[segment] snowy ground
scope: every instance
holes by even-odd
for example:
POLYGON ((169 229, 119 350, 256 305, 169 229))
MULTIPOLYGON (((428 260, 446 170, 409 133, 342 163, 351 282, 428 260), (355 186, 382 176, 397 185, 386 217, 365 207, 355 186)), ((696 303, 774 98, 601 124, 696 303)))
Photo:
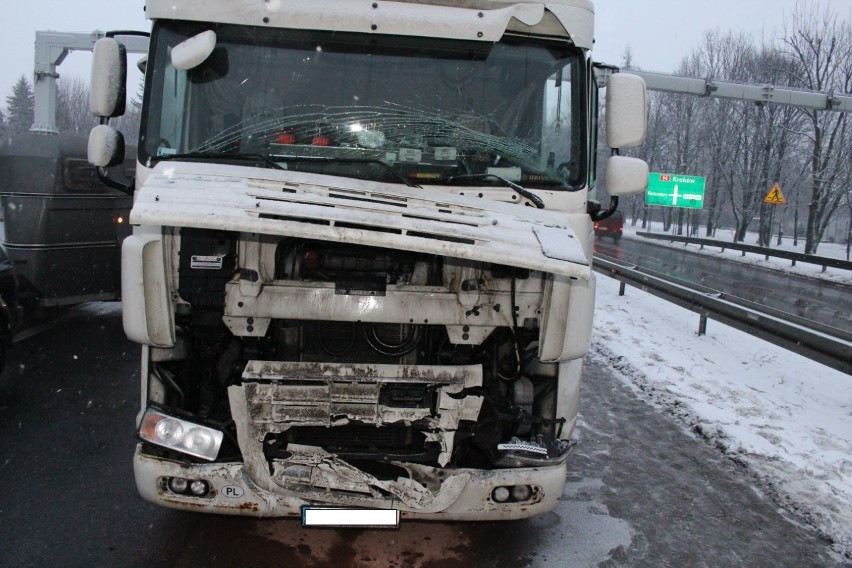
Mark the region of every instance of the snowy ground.
MULTIPOLYGON (((598 274, 598 289, 592 354, 619 370, 623 380, 657 405, 672 413, 687 427, 715 444, 721 451, 748 468, 760 485, 788 509, 806 520, 834 542, 836 551, 852 558, 852 377, 711 320, 705 336, 697 337, 698 315, 629 287, 624 297, 618 297, 618 281, 598 274)), ((829 269, 828 276, 821 275, 821 267, 798 265, 794 270, 849 283, 852 278, 843 271, 829 269)), ((846 258, 844 245, 821 245, 820 255, 846 258)), ((772 265, 781 270, 791 270, 789 260, 766 261, 761 257, 744 261, 772 265)), ((742 260, 740 251, 726 253, 733 260, 742 260)), ((636 238, 633 229, 626 227, 626 238, 636 238)))

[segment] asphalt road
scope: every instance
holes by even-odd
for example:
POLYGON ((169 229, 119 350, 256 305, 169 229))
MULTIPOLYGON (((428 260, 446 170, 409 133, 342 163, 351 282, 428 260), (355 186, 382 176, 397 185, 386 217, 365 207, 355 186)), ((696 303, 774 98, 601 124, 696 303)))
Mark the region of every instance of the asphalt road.
POLYGON ((579 445, 572 458, 568 483, 558 508, 550 513, 520 522, 470 524, 410 522, 393 531, 303 529, 296 521, 221 517, 172 511, 144 503, 136 494, 130 461, 134 445, 134 418, 139 406, 138 348, 124 339, 117 305, 90 305, 77 310, 59 326, 16 344, 0 382, 0 566, 253 567, 276 566, 389 566, 393 567, 572 566, 720 567, 725 566, 841 566, 814 532, 791 521, 751 483, 747 473, 638 398, 608 371, 606 362, 591 356, 587 362, 578 433, 579 445))
POLYGON ((682 246, 671 247, 650 241, 622 238, 617 245, 609 239, 597 239, 594 251, 665 275, 701 285, 793 314, 852 333, 852 312, 848 309, 852 302, 852 286, 794 275, 743 263, 729 262, 723 259, 690 251, 682 246))

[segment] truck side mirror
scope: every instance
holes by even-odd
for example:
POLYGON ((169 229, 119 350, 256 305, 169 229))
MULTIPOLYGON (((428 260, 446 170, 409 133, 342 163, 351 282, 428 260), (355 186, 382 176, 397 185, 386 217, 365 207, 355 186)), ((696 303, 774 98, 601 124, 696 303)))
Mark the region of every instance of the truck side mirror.
POLYGON ((614 155, 608 159, 606 171, 606 189, 610 196, 614 198, 642 192, 647 188, 649 167, 646 162, 639 159, 616 155, 618 149, 639 146, 644 142, 647 130, 646 85, 641 77, 627 73, 616 73, 608 78, 606 98, 606 135, 608 145, 614 149, 614 155))
POLYGON ((617 149, 636 147, 643 143, 646 135, 647 125, 646 94, 645 82, 641 77, 627 73, 616 73, 609 77, 606 88, 606 134, 608 147, 617 149))
POLYGON ((90 133, 87 150, 88 160, 92 165, 103 168, 110 167, 120 164, 124 161, 125 147, 123 135, 116 129, 108 125, 99 125, 94 127, 90 133))
POLYGON ((640 159, 622 156, 612 156, 607 160, 606 173, 606 191, 612 197, 624 196, 644 192, 647 188, 649 177, 649 168, 646 162, 640 159))
POLYGON ((96 116, 103 118, 112 118, 121 116, 125 113, 126 99, 126 84, 127 72, 126 49, 122 44, 113 38, 102 38, 96 42, 93 49, 90 100, 90 111, 96 116))
POLYGON ((129 193, 132 189, 109 179, 102 169, 120 164, 124 161, 125 145, 123 135, 116 129, 106 124, 110 118, 118 117, 124 114, 126 105, 127 59, 125 46, 113 38, 108 37, 97 40, 93 49, 90 98, 90 111, 101 119, 102 124, 94 127, 90 133, 87 151, 88 161, 98 168, 98 178, 109 186, 129 193))

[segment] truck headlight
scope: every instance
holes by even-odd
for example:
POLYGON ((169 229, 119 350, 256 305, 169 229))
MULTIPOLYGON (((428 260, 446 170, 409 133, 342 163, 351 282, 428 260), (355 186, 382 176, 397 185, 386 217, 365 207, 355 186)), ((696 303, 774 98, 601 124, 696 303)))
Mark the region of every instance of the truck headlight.
POLYGON ((213 462, 217 456, 223 439, 223 432, 214 429, 165 414, 157 410, 148 408, 144 414, 138 435, 143 440, 164 447, 213 462))

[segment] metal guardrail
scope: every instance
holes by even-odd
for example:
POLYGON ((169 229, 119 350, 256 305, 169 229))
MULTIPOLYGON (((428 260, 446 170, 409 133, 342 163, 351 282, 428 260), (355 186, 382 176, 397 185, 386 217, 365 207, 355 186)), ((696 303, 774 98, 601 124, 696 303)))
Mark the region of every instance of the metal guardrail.
POLYGON ((637 235, 646 238, 701 245, 702 250, 704 246, 719 248, 723 251, 727 249, 742 251, 744 257, 746 252, 756 253, 765 256, 768 261, 769 256, 791 260, 794 267, 797 262, 821 265, 824 273, 826 267, 837 268, 847 270, 852 270, 852 261, 794 252, 774 249, 752 245, 701 238, 678 236, 661 233, 637 232, 637 235))
POLYGON ((628 284, 685 308, 700 315, 699 336, 704 333, 708 317, 802 355, 852 376, 852 334, 845 331, 732 296, 712 289, 673 278, 601 255, 595 254, 593 268, 622 282, 622 295, 624 290, 624 284, 628 284))

